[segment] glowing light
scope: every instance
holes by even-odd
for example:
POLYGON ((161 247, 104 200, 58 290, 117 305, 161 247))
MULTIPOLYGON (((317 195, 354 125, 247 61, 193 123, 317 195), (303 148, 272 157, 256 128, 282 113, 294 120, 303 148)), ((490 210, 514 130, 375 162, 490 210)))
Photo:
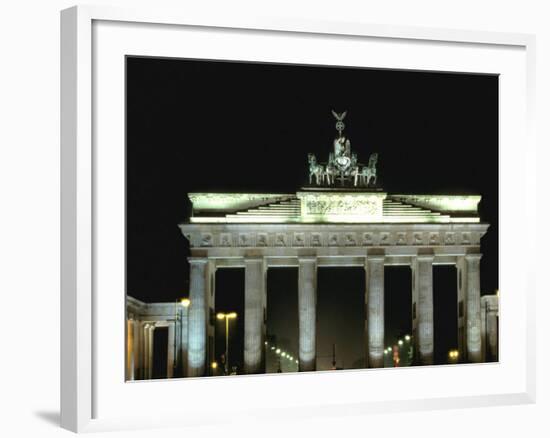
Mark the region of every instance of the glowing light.
POLYGON ((275 347, 273 346, 272 345, 271 350, 275 350, 275 347))
POLYGON ((459 353, 458 350, 450 350, 448 354, 450 359, 457 359, 459 357, 459 353))
POLYGON ((211 363, 211 368, 215 370, 215 368, 216 370, 218 366, 217 361, 216 363, 215 361, 211 363))
POLYGON ((186 298, 184 298, 180 300, 180 304, 184 307, 189 307, 190 303, 191 303, 190 299, 186 298))
POLYGON ((276 354, 280 354, 281 352, 281 350, 277 348, 276 350, 276 354))
POLYGON ((408 335, 406 335, 405 338, 406 341, 410 341, 411 337, 408 335))
POLYGON ((217 315, 217 319, 220 319, 221 320, 225 318, 225 314, 221 313, 218 313, 217 315))
POLYGON ((401 346, 403 345, 403 340, 399 339, 401 340, 398 340, 398 345, 401 346))

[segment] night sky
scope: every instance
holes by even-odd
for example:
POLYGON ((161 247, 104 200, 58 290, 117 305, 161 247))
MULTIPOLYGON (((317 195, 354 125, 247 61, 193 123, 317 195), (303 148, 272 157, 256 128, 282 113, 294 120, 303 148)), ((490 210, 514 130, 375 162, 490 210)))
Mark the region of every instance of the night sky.
MULTIPOLYGON (((188 294, 188 244, 176 226, 190 217, 189 191, 294 193, 307 182, 307 152, 314 152, 322 163, 326 160, 336 134, 331 109, 347 112, 345 133, 360 161, 366 163, 371 152, 379 152, 378 171, 380 185, 389 193, 448 194, 481 194, 480 218, 491 225, 482 241, 481 282, 482 295, 498 290, 498 80, 497 76, 346 68, 128 57, 127 62, 127 293, 146 302, 173 301, 188 294)), ((361 367, 364 356, 364 274, 360 268, 321 268, 318 273, 318 369, 327 368, 331 363, 332 344, 336 344, 338 366, 349 368, 361 367)), ((268 271, 268 330, 286 350, 297 356, 297 269, 284 268, 268 271)), ((446 316, 456 314, 456 275, 454 267, 434 267, 435 362, 444 362, 448 349, 456 347, 456 319, 446 316)), ((410 332, 410 268, 386 267, 386 344, 410 332)), ((244 273, 243 269, 217 270, 216 311, 238 311, 239 317, 232 328, 231 350, 235 365, 242 364, 244 273)))

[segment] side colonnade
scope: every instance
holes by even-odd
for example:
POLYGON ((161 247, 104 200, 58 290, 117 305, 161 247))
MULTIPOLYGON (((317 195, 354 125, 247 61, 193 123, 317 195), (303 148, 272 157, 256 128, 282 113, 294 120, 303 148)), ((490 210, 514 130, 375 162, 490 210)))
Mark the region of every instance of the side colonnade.
POLYGON ((169 378, 187 375, 188 343, 188 308, 174 303, 145 303, 127 295, 127 314, 126 331, 127 335, 126 358, 126 380, 143 380, 152 379, 154 367, 155 332, 159 329, 167 329, 166 370, 159 370, 161 376, 169 378))

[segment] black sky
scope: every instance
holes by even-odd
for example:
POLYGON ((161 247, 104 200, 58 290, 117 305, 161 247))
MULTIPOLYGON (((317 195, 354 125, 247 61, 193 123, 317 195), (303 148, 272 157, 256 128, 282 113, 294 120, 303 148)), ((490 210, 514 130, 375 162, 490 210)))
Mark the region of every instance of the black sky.
MULTIPOLYGON (((493 293, 498 284, 498 76, 458 74, 184 60, 128 57, 127 64, 127 293, 144 301, 171 301, 188 293, 188 245, 176 226, 189 218, 190 206, 186 194, 195 191, 296 192, 305 182, 307 171, 307 152, 315 152, 321 162, 327 159, 336 132, 331 109, 348 111, 346 133, 360 161, 365 162, 371 152, 379 152, 378 172, 381 185, 387 193, 482 194, 481 220, 492 225, 482 241, 481 283, 482 293, 493 293)), ((354 327, 362 321, 364 308, 349 303, 359 300, 363 288, 354 269, 342 269, 329 276, 320 270, 319 295, 319 351, 330 350, 332 342, 341 342, 342 358, 348 368, 361 357, 363 333, 354 327), (334 326, 339 333, 334 341, 334 326)), ((388 342, 407 331, 410 296, 410 273, 397 269, 388 269, 386 273, 386 325, 388 342)), ((288 286, 294 282, 295 270, 270 274, 269 297, 272 308, 287 308, 289 316, 295 314, 296 296, 288 286)), ((451 310, 456 297, 454 271, 436 268, 434 275, 438 290, 433 291, 440 308, 451 310)), ((241 306, 243 290, 245 278, 238 272, 226 274, 224 297, 216 301, 217 311, 241 306)), ((453 328, 445 314, 436 312, 436 352, 443 352, 453 344, 442 334, 453 334, 453 328)), ((267 327, 292 344, 297 323, 272 316, 267 327)), ((234 349, 243 348, 237 338, 234 349)))

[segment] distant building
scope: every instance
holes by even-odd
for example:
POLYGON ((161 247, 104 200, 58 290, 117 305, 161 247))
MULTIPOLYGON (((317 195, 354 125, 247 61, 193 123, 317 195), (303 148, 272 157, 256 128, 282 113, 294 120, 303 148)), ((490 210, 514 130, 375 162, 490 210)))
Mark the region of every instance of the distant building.
POLYGON ((126 380, 152 379, 153 375, 155 360, 159 355, 154 353, 158 350, 167 351, 166 360, 160 361, 167 364, 165 370, 159 370, 158 377, 164 377, 169 378, 187 375, 188 315, 188 301, 169 303, 145 303, 130 296, 126 296, 126 303, 127 311, 126 380), (155 330, 168 330, 167 345, 155 346, 155 330))

